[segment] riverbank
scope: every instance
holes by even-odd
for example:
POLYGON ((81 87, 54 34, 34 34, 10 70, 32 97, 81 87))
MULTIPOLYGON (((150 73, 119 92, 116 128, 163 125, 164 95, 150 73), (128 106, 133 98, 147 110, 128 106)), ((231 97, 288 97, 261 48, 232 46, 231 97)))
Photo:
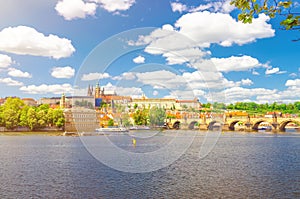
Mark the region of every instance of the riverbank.
POLYGON ((45 132, 39 131, 30 131, 28 132, 0 132, 0 136, 30 136, 34 135, 47 136, 63 136, 63 133, 65 132, 59 131, 48 131, 50 132, 43 131, 45 132))

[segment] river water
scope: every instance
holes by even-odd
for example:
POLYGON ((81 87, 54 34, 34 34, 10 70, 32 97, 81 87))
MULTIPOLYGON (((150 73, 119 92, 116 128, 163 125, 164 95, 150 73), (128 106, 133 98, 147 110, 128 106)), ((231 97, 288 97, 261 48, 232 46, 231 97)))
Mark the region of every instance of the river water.
MULTIPOLYGON (((79 137, 24 136, 0 136, 0 198, 300 198, 300 134, 269 135, 265 134, 249 134, 225 133, 220 136, 217 143, 206 157, 199 159, 199 148, 205 137, 204 134, 197 134, 188 150, 177 160, 168 166, 152 172, 142 173, 131 173, 119 171, 106 166, 91 155, 83 144, 79 137)), ((142 152, 155 150, 173 138, 173 134, 161 133, 154 143, 148 143, 139 138, 135 147, 128 143, 128 136, 122 135, 109 137, 121 148, 132 152, 142 152)), ((184 132, 180 138, 183 143, 189 136, 189 132, 184 132)), ((107 139, 107 136, 90 136, 89 139, 107 139)), ((104 150, 107 146, 101 146, 104 150)))

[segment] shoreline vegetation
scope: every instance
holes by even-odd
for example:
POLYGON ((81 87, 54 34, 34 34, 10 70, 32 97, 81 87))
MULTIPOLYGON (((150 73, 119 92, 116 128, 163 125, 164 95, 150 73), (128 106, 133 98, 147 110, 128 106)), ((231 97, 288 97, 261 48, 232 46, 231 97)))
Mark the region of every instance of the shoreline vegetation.
POLYGON ((4 132, 0 132, 0 136, 30 136, 34 135, 47 136, 63 136, 64 132, 62 131, 6 131, 4 132))

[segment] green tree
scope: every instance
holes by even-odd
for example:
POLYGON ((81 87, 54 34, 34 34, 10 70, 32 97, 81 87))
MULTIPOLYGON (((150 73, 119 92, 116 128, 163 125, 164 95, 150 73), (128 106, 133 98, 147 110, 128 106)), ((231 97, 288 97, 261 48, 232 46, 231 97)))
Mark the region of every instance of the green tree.
POLYGON ((148 115, 148 110, 146 109, 139 109, 135 111, 133 115, 134 123, 137 125, 147 125, 148 123, 149 116, 148 115))
POLYGON ((126 113, 122 113, 121 120, 122 118, 122 125, 126 126, 130 126, 131 125, 130 116, 126 113))
POLYGON ((63 127, 65 122, 64 113, 63 115, 63 110, 59 109, 54 109, 52 115, 52 120, 53 124, 59 128, 63 127))
POLYGON ((26 105, 24 103, 21 99, 17 98, 7 98, 6 101, 3 106, 3 120, 2 118, 5 127, 9 129, 12 129, 17 127, 20 121, 21 120, 19 120, 22 108, 26 105))
POLYGON ((113 119, 109 119, 108 122, 108 126, 114 126, 114 120, 113 119))
POLYGON ((238 19, 244 23, 252 23, 253 18, 257 16, 258 14, 263 13, 272 18, 279 16, 283 17, 280 24, 286 30, 299 30, 300 28, 300 13, 295 11, 295 4, 293 4, 292 0, 263 0, 259 1, 255 0, 232 0, 230 5, 233 5, 239 9, 241 10, 241 12, 238 16, 238 19))
POLYGON ((4 114, 3 113, 4 107, 2 106, 0 106, 0 126, 5 126, 4 118, 4 114))
POLYGON ((21 111, 20 118, 19 126, 28 127, 27 115, 29 108, 29 106, 24 106, 21 111))
POLYGON ((30 107, 27 112, 27 124, 30 130, 33 130, 37 128, 38 126, 38 121, 36 112, 34 108, 30 107))
POLYGON ((166 117, 166 113, 164 109, 163 108, 153 107, 152 107, 149 112, 149 120, 151 125, 156 126, 160 126, 164 124, 164 121, 166 117))

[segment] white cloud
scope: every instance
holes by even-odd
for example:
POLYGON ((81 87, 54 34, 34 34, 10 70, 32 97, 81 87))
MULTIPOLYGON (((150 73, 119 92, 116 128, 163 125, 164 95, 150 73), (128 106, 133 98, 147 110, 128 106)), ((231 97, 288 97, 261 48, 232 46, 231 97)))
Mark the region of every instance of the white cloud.
POLYGON ((132 80, 136 79, 136 74, 133 72, 125 72, 123 73, 119 76, 115 76, 111 78, 114 80, 132 80))
POLYGON ((133 61, 135 63, 140 64, 145 62, 145 58, 144 57, 139 55, 139 56, 134 58, 133 61))
POLYGON ((11 58, 12 57, 10 57, 6 55, 0 54, 0 68, 5 68, 11 65, 13 62, 11 58))
POLYGON ((285 86, 292 87, 290 86, 294 86, 295 88, 295 86, 300 88, 300 79, 296 79, 294 80, 287 80, 285 84, 285 86))
POLYGON ((55 67, 52 69, 51 76, 55 77, 56 78, 71 78, 73 77, 75 73, 75 69, 69 66, 65 66, 67 67, 55 67))
POLYGON ((111 76, 107 73, 96 73, 98 72, 94 73, 84 74, 83 75, 81 79, 83 81, 87 81, 96 80, 110 78, 111 76))
MULTIPOLYGON (((131 41, 127 43, 130 45, 146 45, 145 52, 155 55, 161 55, 166 58, 166 60, 169 65, 176 64, 182 64, 186 63, 189 66, 199 69, 201 64, 206 57, 212 53, 206 49, 213 43, 223 46, 231 46, 234 44, 242 45, 253 42, 257 39, 270 37, 274 36, 274 31, 270 24, 266 23, 270 20, 266 15, 262 14, 250 24, 245 24, 241 22, 238 22, 228 14, 216 13, 212 13, 206 11, 202 12, 188 13, 179 18, 175 24, 175 28, 171 24, 167 24, 153 31, 148 35, 140 36, 136 42, 131 41)), ((261 66, 257 59, 245 55, 240 57, 220 58, 213 58, 217 63, 226 61, 226 65, 219 65, 220 71, 226 71, 232 68, 237 71, 248 70, 248 69, 261 66), (240 60, 243 65, 237 65, 240 60)))
POLYGON ((16 77, 31 78, 32 76, 30 73, 26 72, 24 72, 20 70, 14 68, 10 68, 8 74, 9 76, 16 77))
POLYGON ((24 84, 21 82, 17 81, 10 78, 0 78, 0 83, 3 83, 10 86, 21 86, 24 84))
POLYGON ((244 55, 242 56, 236 57, 238 56, 233 56, 226 58, 211 58, 210 60, 206 60, 201 63, 195 64, 194 66, 200 69, 204 69, 204 68, 209 66, 213 66, 215 67, 217 71, 223 72, 238 71, 246 71, 257 67, 261 67, 262 65, 257 59, 250 56, 244 55))
POLYGON ((52 57, 56 59, 64 58, 65 57, 69 57, 75 50, 71 43, 71 41, 65 38, 59 38, 58 36, 50 34, 49 36, 45 36, 44 34, 40 33, 33 28, 25 26, 18 26, 16 27, 10 27, 3 29, 0 33, 0 51, 18 54, 23 55, 28 55, 41 56, 52 57))
POLYGON ((246 79, 242 79, 241 81, 241 85, 244 85, 249 86, 253 84, 253 81, 248 78, 246 79))
POLYGON ((130 96, 134 98, 141 97, 143 93, 143 92, 142 88, 136 87, 125 87, 112 85, 110 82, 103 86, 106 91, 112 91, 118 94, 118 95, 125 96, 130 96))
POLYGON ((207 47, 212 43, 216 43, 222 46, 231 46, 235 43, 236 44, 241 45, 255 41, 257 39, 264 38, 273 37, 275 32, 272 28, 270 24, 267 23, 270 18, 264 14, 260 14, 257 18, 253 19, 252 24, 246 24, 237 21, 228 14, 218 13, 212 13, 205 11, 201 12, 189 13, 184 15, 175 23, 175 27, 179 29, 179 33, 183 34, 189 37, 201 45, 207 47))
POLYGON ((87 3, 82 0, 61 0, 56 4, 55 8, 59 15, 63 16, 66 20, 70 20, 78 18, 84 18, 88 15, 95 15, 96 10, 97 8, 97 4, 93 3, 87 3))
POLYGON ((156 90, 154 90, 152 94, 155 96, 156 96, 160 93, 156 90))
POLYGON ((91 1, 99 3, 101 7, 108 11, 108 12, 112 12, 115 13, 119 11, 125 11, 129 9, 135 2, 135 0, 103 0, 89 0, 91 1))
POLYGON ((266 69, 265 74, 267 75, 278 74, 282 74, 287 72, 285 71, 279 71, 281 70, 277 67, 274 68, 270 67, 266 69))
POLYGON ((252 72, 253 75, 260 75, 260 73, 254 70, 252 72))
POLYGON ((296 73, 290 73, 289 76, 294 78, 298 76, 296 73))
POLYGON ((181 13, 185 11, 190 12, 194 12, 203 11, 208 10, 206 11, 214 12, 229 13, 235 9, 236 8, 232 5, 230 5, 231 0, 220 0, 222 1, 218 1, 210 2, 206 4, 200 4, 200 5, 196 7, 192 6, 188 6, 178 2, 171 2, 171 7, 173 12, 175 12, 177 11, 181 13))
POLYGON ((187 6, 179 2, 171 2, 171 7, 173 12, 179 11, 177 12, 181 13, 188 10, 187 6))
POLYGON ((63 85, 58 84, 50 85, 43 84, 38 86, 36 85, 22 86, 20 89, 20 90, 26 92, 24 93, 35 94, 45 94, 49 93, 56 94, 68 93, 72 93, 73 89, 71 85, 69 84, 61 84, 63 85))

